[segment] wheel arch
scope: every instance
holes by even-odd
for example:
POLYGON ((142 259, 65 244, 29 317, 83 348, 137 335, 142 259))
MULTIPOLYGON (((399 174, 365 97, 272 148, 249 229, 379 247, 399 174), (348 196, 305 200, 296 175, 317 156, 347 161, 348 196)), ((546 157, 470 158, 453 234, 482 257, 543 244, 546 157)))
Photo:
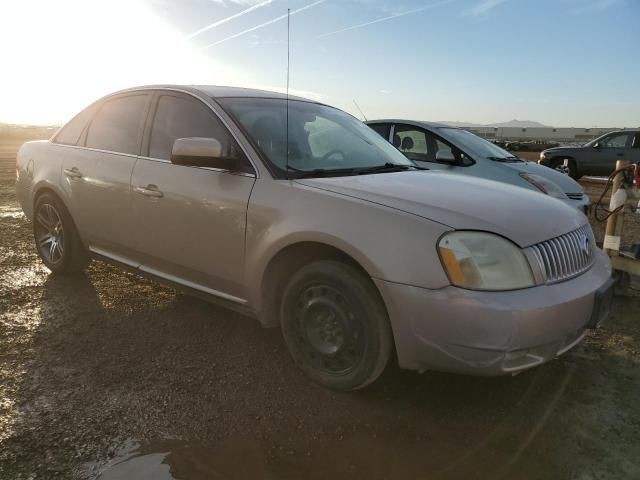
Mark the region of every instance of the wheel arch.
POLYGON ((70 212, 69 208, 63 194, 62 194, 61 190, 51 183, 46 181, 42 181, 34 186, 33 190, 32 201, 32 208, 35 208, 35 205, 39 197, 46 193, 54 194, 58 200, 64 205, 68 212, 70 212))
MULTIPOLYGON (((279 323, 279 307, 281 294, 287 282, 295 272, 304 266, 315 261, 324 260, 335 260, 351 266, 370 279, 373 275, 360 261, 341 248, 324 242, 312 240, 302 240, 287 245, 281 248, 269 259, 263 272, 259 286, 260 320, 264 327, 277 327, 279 323)), ((384 305, 383 298, 376 285, 372 282, 375 289, 384 305)))
POLYGON ((35 216, 35 205, 40 197, 45 194, 52 194, 59 201, 65 209, 71 220, 73 227, 81 242, 86 245, 83 237, 80 233, 75 220, 67 203, 64 195, 60 189, 50 182, 43 181, 34 186, 32 198, 32 211, 35 216))
POLYGON ((560 161, 564 161, 565 159, 572 163, 579 178, 580 174, 580 165, 575 156, 571 155, 565 155, 559 154, 552 157, 551 156, 550 162, 550 166, 554 164, 555 162, 560 161))

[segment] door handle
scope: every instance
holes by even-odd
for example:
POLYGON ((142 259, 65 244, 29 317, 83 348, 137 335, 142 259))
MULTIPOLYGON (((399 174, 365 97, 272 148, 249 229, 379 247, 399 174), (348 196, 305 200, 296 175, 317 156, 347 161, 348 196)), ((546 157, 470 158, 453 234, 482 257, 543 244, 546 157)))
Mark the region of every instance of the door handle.
POLYGON ((78 169, 77 167, 73 167, 70 169, 64 169, 64 174, 68 177, 73 179, 74 178, 82 178, 82 174, 78 169))
POLYGON ((148 197, 161 198, 163 197, 163 192, 159 190, 157 186, 152 184, 150 184, 145 187, 141 187, 139 186, 134 188, 134 192, 148 197))
POLYGON ((624 155, 624 153, 617 153, 618 158, 619 157, 623 157, 624 155))

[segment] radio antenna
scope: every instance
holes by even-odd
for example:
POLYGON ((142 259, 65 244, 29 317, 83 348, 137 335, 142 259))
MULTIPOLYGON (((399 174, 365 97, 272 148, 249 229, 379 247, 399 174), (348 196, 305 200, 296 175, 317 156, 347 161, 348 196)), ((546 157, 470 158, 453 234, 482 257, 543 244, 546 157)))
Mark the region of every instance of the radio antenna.
POLYGON ((353 99, 353 102, 361 114, 365 121, 368 121, 365 115, 359 106, 355 99, 353 99))
POLYGON ((291 11, 289 7, 287 10, 287 62, 286 85, 286 146, 285 144, 286 152, 285 176, 288 180, 289 176, 289 98, 290 76, 290 15, 291 11))

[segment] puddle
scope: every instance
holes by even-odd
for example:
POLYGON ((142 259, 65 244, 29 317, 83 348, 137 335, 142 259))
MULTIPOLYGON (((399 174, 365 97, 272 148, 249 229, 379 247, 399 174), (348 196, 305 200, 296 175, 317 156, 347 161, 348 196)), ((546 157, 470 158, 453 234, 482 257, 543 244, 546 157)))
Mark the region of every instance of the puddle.
POLYGON ((264 478, 267 474, 267 464, 271 449, 262 447, 257 441, 246 440, 228 440, 216 444, 206 445, 185 442, 178 440, 161 440, 141 445, 131 439, 115 451, 114 458, 106 464, 85 464, 85 471, 90 478, 98 480, 191 480, 264 478))
POLYGON ((160 453, 144 455, 129 459, 117 464, 103 472, 98 478, 102 480, 173 480, 177 478, 171 475, 171 469, 169 465, 164 462, 169 452, 165 453, 160 453))

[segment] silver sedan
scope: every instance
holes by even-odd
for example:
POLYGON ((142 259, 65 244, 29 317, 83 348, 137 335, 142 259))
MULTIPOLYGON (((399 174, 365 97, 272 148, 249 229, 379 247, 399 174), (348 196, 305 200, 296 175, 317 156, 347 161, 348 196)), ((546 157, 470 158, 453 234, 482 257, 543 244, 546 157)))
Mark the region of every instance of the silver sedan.
POLYGON ((503 183, 422 169, 357 119, 328 105, 268 92, 218 87, 151 86, 116 92, 87 107, 47 141, 25 143, 17 158, 17 194, 26 215, 32 220, 36 247, 44 263, 56 274, 83 269, 91 258, 109 261, 256 317, 265 327, 280 327, 292 358, 309 378, 332 389, 353 390, 374 382, 394 355, 402 368, 493 375, 513 373, 542 364, 574 346, 607 315, 611 296, 610 262, 596 246, 585 215, 550 197, 503 183))

